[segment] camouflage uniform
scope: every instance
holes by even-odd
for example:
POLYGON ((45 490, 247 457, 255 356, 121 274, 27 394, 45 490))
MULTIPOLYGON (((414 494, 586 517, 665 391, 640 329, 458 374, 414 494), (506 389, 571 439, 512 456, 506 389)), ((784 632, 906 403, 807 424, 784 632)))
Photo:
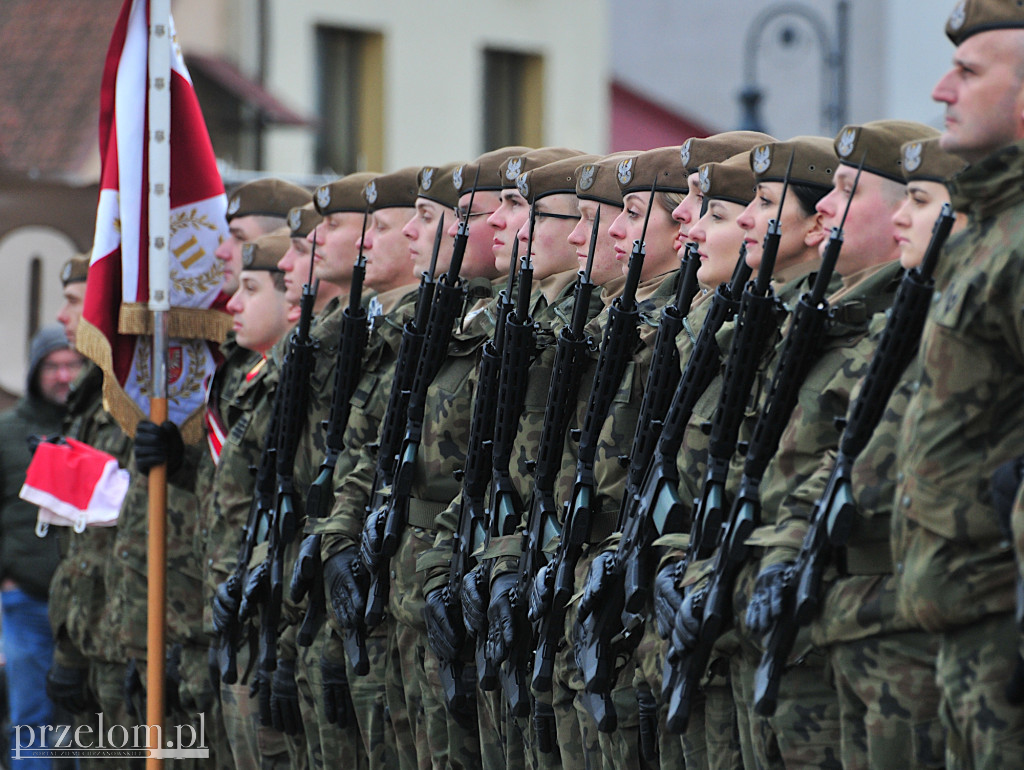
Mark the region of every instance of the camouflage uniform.
POLYGON ((1024 317, 1019 313, 1024 296, 1024 277, 1020 270, 1020 222, 1024 199, 1018 180, 1024 164, 1024 143, 1019 141, 969 167, 950 183, 954 208, 968 211, 968 228, 950 238, 936 274, 936 293, 919 352, 923 371, 908 405, 896 453, 900 472, 895 497, 893 539, 898 609, 923 628, 941 634, 937 666, 948 745, 947 761, 954 766, 997 767, 1018 763, 1022 754, 1024 711, 1006 702, 1003 689, 1013 670, 1019 635, 1013 623, 1015 569, 1011 546, 1002 535, 991 506, 988 480, 999 465, 1019 455, 1024 444, 1024 407, 1020 395, 1024 381, 1024 317))

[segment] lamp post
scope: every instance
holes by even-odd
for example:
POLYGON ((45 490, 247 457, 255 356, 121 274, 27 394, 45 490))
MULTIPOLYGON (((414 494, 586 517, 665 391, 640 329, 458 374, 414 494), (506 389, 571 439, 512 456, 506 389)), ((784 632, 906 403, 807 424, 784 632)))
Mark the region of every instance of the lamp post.
MULTIPOLYGON (((741 106, 741 129, 765 131, 760 114, 760 106, 764 93, 757 83, 756 70, 757 58, 764 33, 770 23, 778 18, 793 17, 804 20, 812 29, 821 51, 823 68, 822 98, 822 129, 836 134, 846 122, 846 70, 849 0, 838 0, 836 7, 836 24, 834 36, 819 12, 798 3, 781 3, 762 10, 751 22, 745 38, 743 56, 744 85, 738 96, 741 106)), ((791 27, 785 27, 780 37, 781 46, 790 46, 796 41, 797 32, 791 27)))

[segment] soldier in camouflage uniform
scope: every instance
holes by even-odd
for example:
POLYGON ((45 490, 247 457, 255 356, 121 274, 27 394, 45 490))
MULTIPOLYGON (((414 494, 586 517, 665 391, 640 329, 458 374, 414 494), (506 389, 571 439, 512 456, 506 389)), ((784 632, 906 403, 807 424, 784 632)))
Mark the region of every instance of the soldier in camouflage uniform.
POLYGON ((1024 383, 1024 315, 1024 284, 1020 248, 1022 197, 1019 181, 1024 163, 1024 123, 1019 106, 1022 91, 1024 14, 1018 3, 1005 0, 966 0, 956 5, 945 28, 956 47, 953 67, 934 88, 932 97, 946 105, 946 126, 940 146, 971 164, 950 182, 953 207, 968 214, 967 228, 949 240, 936 274, 936 294, 918 352, 922 373, 909 400, 896 449, 898 471, 893 514, 893 556, 897 578, 897 609, 926 630, 939 634, 937 680, 942 699, 940 714, 947 731, 947 764, 951 767, 995 768, 1019 764, 1024 748, 1024 710, 1008 702, 1004 690, 1016 664, 1021 635, 1013 620, 1015 569, 1012 547, 1002 532, 992 506, 990 479, 1000 465, 1018 456, 1024 443, 1024 404, 1020 397, 1024 383))
MULTIPOLYGON (((278 264, 278 268, 284 273, 285 299, 291 308, 289 318, 294 322, 298 322, 299 310, 303 287, 310 280, 312 260, 312 244, 309 237, 313 230, 322 223, 322 217, 316 210, 314 205, 312 201, 300 207, 295 207, 290 210, 286 221, 290 232, 290 247, 278 264)), ((342 292, 342 286, 336 283, 324 281, 319 284, 313 307, 314 318, 322 315, 327 305, 342 292)))

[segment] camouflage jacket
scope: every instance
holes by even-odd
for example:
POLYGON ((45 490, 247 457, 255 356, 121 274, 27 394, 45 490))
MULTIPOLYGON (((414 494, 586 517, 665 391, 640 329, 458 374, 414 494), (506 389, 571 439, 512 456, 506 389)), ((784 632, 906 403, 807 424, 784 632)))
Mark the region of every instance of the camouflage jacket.
POLYGON ((950 238, 936 274, 936 293, 919 351, 923 372, 908 406, 896 452, 901 478, 896 487, 893 538, 900 608, 927 630, 936 631, 968 624, 990 614, 1006 612, 1013 608, 1015 571, 1011 545, 1003 538, 992 509, 988 480, 999 465, 1020 454, 1024 441, 1024 273, 1020 268, 1024 257, 1024 194, 1019 181, 1024 168, 1024 141, 1003 148, 956 176, 952 191, 954 207, 968 212, 968 227, 950 238))

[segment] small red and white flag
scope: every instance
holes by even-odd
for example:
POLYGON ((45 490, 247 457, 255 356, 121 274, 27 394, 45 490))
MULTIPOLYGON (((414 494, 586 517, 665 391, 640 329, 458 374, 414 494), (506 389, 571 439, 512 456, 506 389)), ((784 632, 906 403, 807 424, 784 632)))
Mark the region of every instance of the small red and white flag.
MULTIPOLYGON (((108 51, 102 82, 100 124, 101 181, 95 233, 82 320, 77 337, 78 348, 104 370, 104 405, 129 435, 134 435, 136 423, 148 413, 148 401, 152 393, 152 315, 149 310, 147 101, 148 3, 144 0, 125 0, 108 51)), ((213 251, 227 234, 225 194, 206 126, 171 23, 167 40, 171 47, 170 208, 170 281, 168 405, 170 418, 193 440, 201 435, 205 379, 215 366, 214 351, 230 327, 230 317, 222 312, 228 298, 221 293, 222 271, 213 251)))

